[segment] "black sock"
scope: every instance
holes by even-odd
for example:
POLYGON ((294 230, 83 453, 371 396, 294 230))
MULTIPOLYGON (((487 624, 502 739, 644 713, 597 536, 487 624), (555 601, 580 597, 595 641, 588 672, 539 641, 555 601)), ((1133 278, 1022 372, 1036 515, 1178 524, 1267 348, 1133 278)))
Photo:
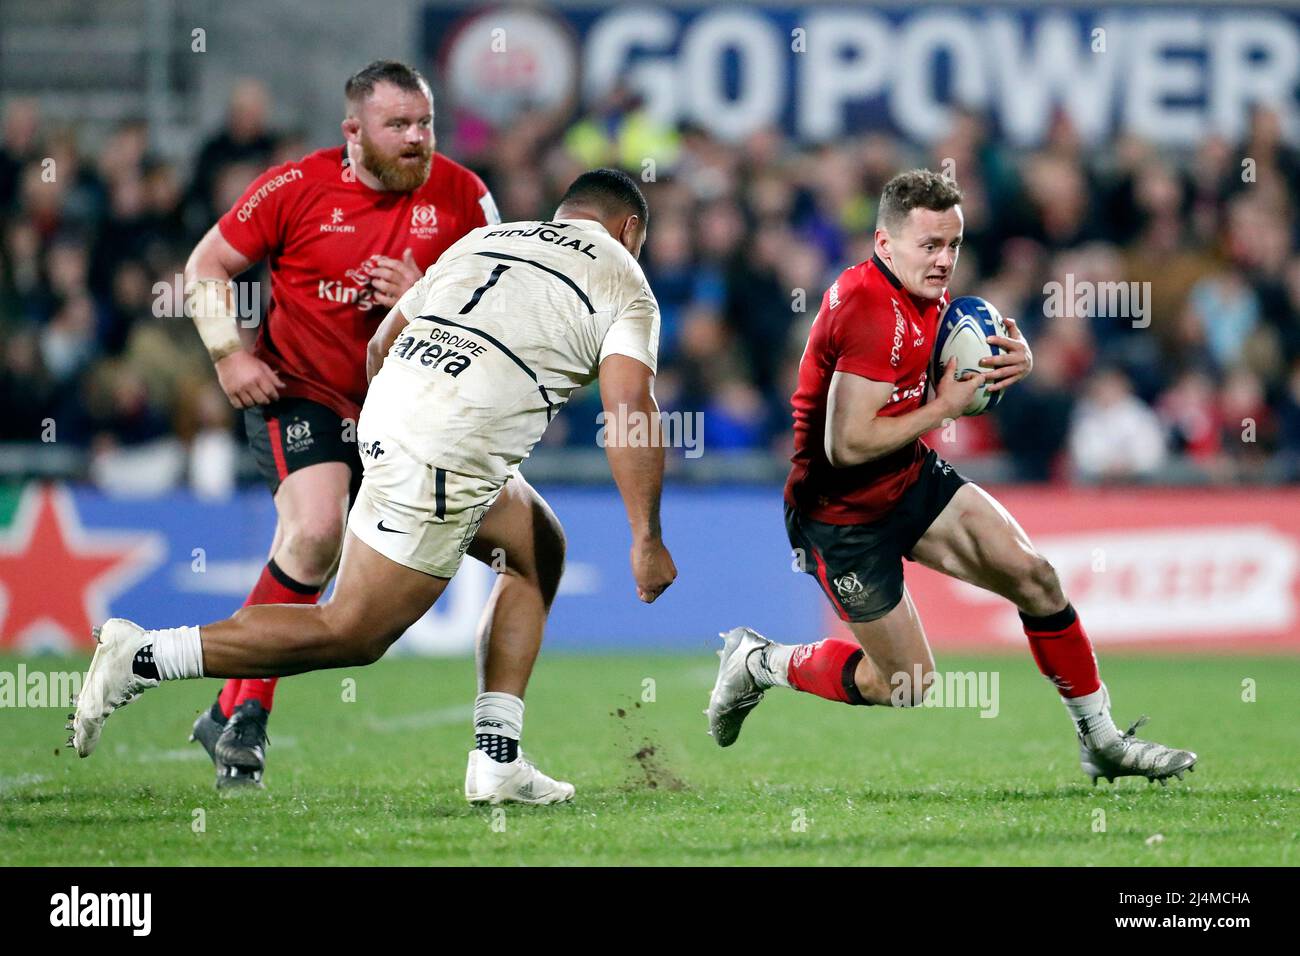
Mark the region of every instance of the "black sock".
POLYGON ((476 734, 476 749, 484 752, 495 761, 503 763, 513 762, 518 756, 518 740, 494 734, 476 734))
POLYGON ((160 680, 159 672, 154 661, 153 650, 153 644, 139 648, 132 662, 132 672, 137 676, 147 679, 160 680))

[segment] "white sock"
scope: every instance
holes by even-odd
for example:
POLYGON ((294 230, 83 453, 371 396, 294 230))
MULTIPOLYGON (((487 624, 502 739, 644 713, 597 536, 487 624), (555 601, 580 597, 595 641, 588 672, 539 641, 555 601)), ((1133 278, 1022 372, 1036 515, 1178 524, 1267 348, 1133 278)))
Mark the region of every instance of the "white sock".
POLYGON ((474 708, 474 734, 490 734, 520 740, 524 714, 524 701, 514 695, 498 692, 483 692, 476 697, 474 708))
POLYGON ((1095 749, 1099 749, 1119 737, 1120 733, 1109 713, 1110 700, 1106 687, 1103 683, 1098 690, 1090 694, 1069 698, 1061 699, 1088 747, 1095 749))
POLYGON ((785 645, 774 642, 749 654, 746 661, 747 669, 760 687, 766 689, 776 686, 790 687, 788 672, 791 657, 797 645, 785 645))
POLYGON ((152 641, 154 663, 162 680, 170 680, 190 678, 200 678, 204 676, 202 646, 198 626, 185 626, 174 628, 149 631, 152 641))

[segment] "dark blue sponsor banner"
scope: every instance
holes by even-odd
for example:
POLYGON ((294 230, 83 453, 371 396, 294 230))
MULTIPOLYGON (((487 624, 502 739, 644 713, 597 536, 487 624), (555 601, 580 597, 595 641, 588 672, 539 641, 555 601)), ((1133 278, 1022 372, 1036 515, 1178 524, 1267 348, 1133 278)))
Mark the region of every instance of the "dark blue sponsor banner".
MULTIPOLYGON (((261 489, 245 491, 224 502, 204 502, 184 493, 138 501, 110 499, 91 489, 30 485, 18 494, 11 521, 0 532, 0 651, 70 650, 90 647, 89 628, 110 616, 127 617, 147 627, 201 624, 227 617, 242 604, 266 560, 276 521, 270 497, 261 489)), ((546 631, 548 649, 713 649, 717 632, 745 622, 784 640, 817 640, 824 616, 814 582, 795 572, 783 525, 781 490, 776 488, 667 490, 663 505, 664 534, 679 570, 679 580, 652 606, 637 600, 630 572, 628 524, 619 497, 611 488, 542 489, 565 527, 569 544, 567 567, 546 631)), ((407 632, 393 653, 471 654, 478 620, 496 575, 486 566, 469 557, 436 608, 407 632)))
POLYGON ((430 3, 422 19, 424 53, 438 80, 439 108, 501 126, 527 107, 554 109, 576 98, 581 105, 597 103, 619 84, 640 96, 651 116, 665 123, 696 123, 727 139, 777 125, 805 142, 831 140, 859 131, 884 130, 924 143, 945 134, 955 105, 987 111, 1000 135, 1018 147, 1042 143, 1058 110, 1070 117, 1085 143, 1101 143, 1124 131, 1167 145, 1192 146, 1214 132, 1235 141, 1245 129, 1251 105, 1263 101, 1279 107, 1285 128, 1294 138, 1300 63, 1300 15, 1296 11, 1230 4, 1107 6, 846 5, 813 3, 806 6, 712 4, 695 6, 619 5, 524 7, 430 3))

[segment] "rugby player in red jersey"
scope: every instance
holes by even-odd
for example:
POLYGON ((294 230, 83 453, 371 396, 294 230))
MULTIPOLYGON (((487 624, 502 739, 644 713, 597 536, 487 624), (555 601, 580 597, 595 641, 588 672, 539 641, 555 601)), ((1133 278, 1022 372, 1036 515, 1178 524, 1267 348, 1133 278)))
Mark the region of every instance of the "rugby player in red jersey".
MULTIPOLYGON (((197 245, 186 266, 187 307, 211 355, 223 390, 236 408, 243 409, 251 450, 276 502, 277 525, 268 560, 244 605, 315 603, 337 566, 348 509, 363 473, 354 431, 366 390, 366 347, 385 314, 443 252, 475 227, 500 222, 493 199, 477 175, 434 151, 431 91, 421 74, 400 62, 372 62, 345 83, 344 145, 322 149, 262 173, 197 245), (227 294, 230 280, 264 258, 270 261, 271 305, 251 350, 243 348, 227 294)), ((262 783, 267 726, 277 679, 228 680, 216 703, 196 721, 192 738, 200 741, 216 763, 218 786, 262 783)))
POLYGON ((1055 685, 1076 727, 1083 770, 1094 780, 1134 774, 1163 782, 1192 768, 1197 755, 1135 738, 1136 724, 1123 734, 1113 722, 1091 643, 1051 564, 1035 548, 1012 516, 991 495, 962 477, 923 443, 921 436, 962 414, 980 384, 1002 391, 1030 373, 1033 355, 1013 320, 1006 319, 1008 337, 988 337, 1003 353, 981 361, 988 371, 959 381, 951 360, 927 402, 927 369, 963 234, 960 191, 953 182, 931 171, 914 170, 897 176, 885 185, 879 207, 873 258, 844 271, 825 294, 801 360, 793 406, 795 450, 785 492, 788 539, 854 636, 853 641, 830 638, 813 644, 781 645, 741 626, 725 634, 720 670, 707 710, 710 732, 721 747, 735 743, 744 719, 771 687, 788 687, 847 704, 913 706, 920 704, 933 678, 934 661, 917 612, 904 584, 904 557, 1002 596, 1018 607, 1028 642, 1040 671, 1055 685))

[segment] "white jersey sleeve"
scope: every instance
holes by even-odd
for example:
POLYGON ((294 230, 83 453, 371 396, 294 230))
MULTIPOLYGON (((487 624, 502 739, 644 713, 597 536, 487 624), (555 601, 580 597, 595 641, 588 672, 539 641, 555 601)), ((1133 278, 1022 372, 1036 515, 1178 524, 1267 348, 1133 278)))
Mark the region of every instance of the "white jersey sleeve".
POLYGON ((655 297, 642 277, 640 291, 614 320, 603 338, 599 357, 601 361, 613 354, 629 356, 648 366, 652 373, 657 371, 657 355, 660 326, 660 312, 655 297))

